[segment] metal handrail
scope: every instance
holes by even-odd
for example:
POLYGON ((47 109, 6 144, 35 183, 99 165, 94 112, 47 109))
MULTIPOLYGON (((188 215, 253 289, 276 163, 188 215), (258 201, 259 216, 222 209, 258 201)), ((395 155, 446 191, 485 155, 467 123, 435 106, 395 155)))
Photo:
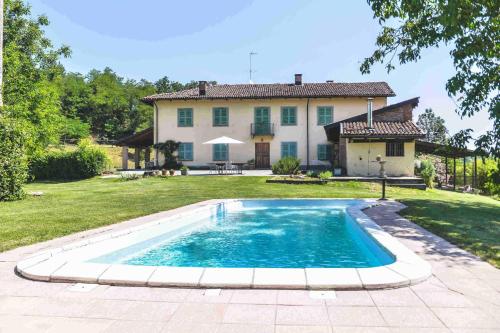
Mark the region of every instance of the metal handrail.
POLYGON ((264 123, 252 123, 251 126, 251 133, 252 137, 259 135, 269 135, 274 136, 274 123, 262 122, 264 123))

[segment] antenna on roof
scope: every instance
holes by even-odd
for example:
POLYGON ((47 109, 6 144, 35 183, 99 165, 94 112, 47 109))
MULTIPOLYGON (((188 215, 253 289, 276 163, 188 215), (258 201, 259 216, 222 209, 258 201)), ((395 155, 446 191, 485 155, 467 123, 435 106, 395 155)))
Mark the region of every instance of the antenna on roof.
POLYGON ((252 73, 253 73, 257 72, 252 69, 252 56, 257 55, 257 53, 252 51, 249 54, 249 82, 252 83, 253 83, 252 78, 252 73))

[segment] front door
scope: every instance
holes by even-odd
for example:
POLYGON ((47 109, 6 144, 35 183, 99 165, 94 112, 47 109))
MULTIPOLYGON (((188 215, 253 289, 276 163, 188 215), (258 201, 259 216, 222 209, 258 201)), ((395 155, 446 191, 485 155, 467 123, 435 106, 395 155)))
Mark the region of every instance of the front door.
POLYGON ((271 167, 270 166, 270 144, 268 143, 255 143, 255 167, 259 169, 263 169, 271 167))

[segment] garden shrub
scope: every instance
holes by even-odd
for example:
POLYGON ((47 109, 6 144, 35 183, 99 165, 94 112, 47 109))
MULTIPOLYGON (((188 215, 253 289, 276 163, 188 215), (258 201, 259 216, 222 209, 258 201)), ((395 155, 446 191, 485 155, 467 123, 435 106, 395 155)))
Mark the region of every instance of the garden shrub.
POLYGON ((104 151, 90 142, 90 140, 82 140, 75 151, 56 151, 44 153, 33 157, 30 162, 30 172, 33 177, 38 180, 57 179, 64 179, 68 180, 89 178, 101 174, 109 165, 109 159, 104 151))
POLYGON ((330 178, 334 176, 333 175, 331 171, 325 171, 321 172, 318 176, 321 180, 325 180, 330 178))
POLYGON ((28 169, 24 143, 25 137, 19 126, 12 120, 0 116, 0 201, 9 201, 22 199, 25 194, 23 190, 23 185, 26 181, 28 176, 28 169))
POLYGON ((436 176, 436 171, 432 161, 428 160, 423 160, 421 161, 420 170, 420 174, 422 177, 425 183, 429 188, 433 188, 434 186, 434 180, 436 176))
POLYGON ((489 195, 496 196, 500 196, 500 170, 494 161, 492 159, 492 163, 483 163, 484 168, 481 168, 480 177, 478 174, 478 181, 480 189, 485 193, 489 195))
POLYGON ((300 167, 300 159, 294 158, 296 157, 292 157, 288 156, 290 157, 285 157, 280 159, 279 161, 272 165, 272 170, 273 174, 286 175, 293 175, 299 173, 300 167))

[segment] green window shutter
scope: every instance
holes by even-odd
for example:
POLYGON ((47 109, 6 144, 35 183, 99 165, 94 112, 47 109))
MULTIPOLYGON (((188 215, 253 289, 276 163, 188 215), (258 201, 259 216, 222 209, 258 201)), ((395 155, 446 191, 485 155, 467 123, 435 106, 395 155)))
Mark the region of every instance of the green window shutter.
POLYGON ((329 124, 333 122, 333 107, 329 106, 321 106, 323 107, 318 107, 317 112, 318 125, 325 125, 329 124))
POLYGON ((179 145, 178 154, 179 160, 184 161, 192 161, 193 159, 193 143, 182 143, 179 145))
POLYGON ((255 123, 270 123, 270 109, 267 107, 256 107, 255 110, 255 120, 254 118, 255 123))
POLYGON ((297 157, 297 143, 295 142, 282 142, 281 145, 281 158, 292 156, 290 157, 297 157))
POLYGON ((179 109, 178 110, 178 127, 192 127, 193 125, 193 109, 189 108, 181 108, 179 109))
POLYGON ((332 146, 329 144, 319 144, 317 148, 318 152, 318 160, 326 161, 330 161, 332 156, 332 146))
POLYGON ((222 107, 216 107, 218 108, 213 108, 213 126, 228 126, 228 108, 222 107))
POLYGON ((216 161, 224 161, 228 160, 228 146, 225 144, 214 144, 213 147, 213 160, 216 161))
POLYGON ((282 107, 281 112, 281 125, 286 126, 295 125, 297 124, 296 107, 282 107))

